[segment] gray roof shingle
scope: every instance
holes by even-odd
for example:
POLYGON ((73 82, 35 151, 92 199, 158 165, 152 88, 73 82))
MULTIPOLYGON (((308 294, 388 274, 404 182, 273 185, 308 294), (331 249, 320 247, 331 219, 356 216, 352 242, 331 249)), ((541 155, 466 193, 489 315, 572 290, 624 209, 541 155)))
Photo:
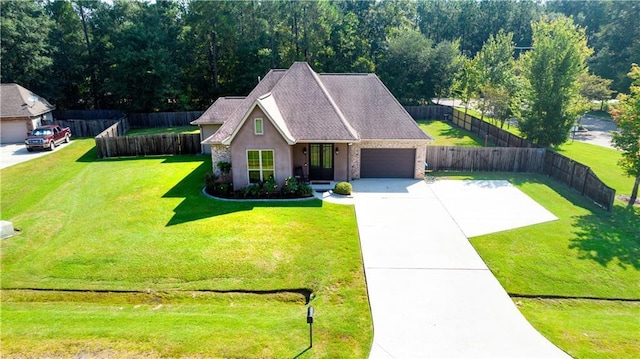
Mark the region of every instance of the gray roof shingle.
POLYGON ((320 78, 350 123, 358 132, 361 139, 408 139, 431 140, 433 139, 422 131, 413 119, 382 82, 375 74, 319 74, 320 78))
MULTIPOLYGON (((296 62, 287 70, 271 70, 246 98, 242 100, 215 102, 194 124, 200 121, 223 120, 224 123, 216 133, 203 142, 210 144, 221 143, 229 138, 248 112, 256 105, 256 101, 266 95, 273 99, 290 135, 298 142, 318 141, 349 142, 356 142, 363 139, 406 140, 416 140, 427 141, 433 139, 422 131, 375 74, 317 74, 305 62, 296 62), (238 106, 234 112, 229 109, 233 104, 238 106), (220 116, 225 112, 230 114, 225 118, 220 116)), ((218 122, 200 122, 204 123, 220 123, 218 122)))
POLYGON ((197 119, 191 122, 192 125, 211 124, 223 124, 227 119, 238 107, 246 97, 220 97, 197 119))
POLYGON ((15 83, 0 84, 0 117, 4 118, 9 117, 24 117, 37 116, 54 110, 56 108, 46 100, 29 90, 15 83))

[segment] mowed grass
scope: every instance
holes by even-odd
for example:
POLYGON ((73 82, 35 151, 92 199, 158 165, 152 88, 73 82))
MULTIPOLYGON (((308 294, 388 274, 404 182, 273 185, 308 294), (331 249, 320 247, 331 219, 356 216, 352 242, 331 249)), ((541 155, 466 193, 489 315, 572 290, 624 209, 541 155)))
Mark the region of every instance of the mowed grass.
POLYGON ((638 322, 640 313, 640 208, 629 208, 618 202, 612 212, 604 211, 566 186, 542 175, 503 173, 457 174, 446 173, 447 177, 461 179, 504 179, 508 180, 559 218, 555 221, 472 238, 470 241, 505 289, 518 302, 523 302, 522 311, 532 324, 558 346, 576 358, 609 357, 630 357, 628 353, 638 353, 640 333, 638 322), (565 305, 563 300, 529 300, 518 296, 582 298, 565 305), (635 302, 614 301, 617 299, 636 300, 635 302), (621 336, 616 336, 624 327, 627 331, 621 336), (597 298, 613 300, 590 300, 585 298, 597 298), (607 320, 596 320, 606 316, 607 320), (592 315, 593 319, 584 318, 592 315))
POLYGON ((308 345, 308 327, 305 321, 306 305, 300 290, 313 291, 316 314, 314 347, 302 357, 366 357, 372 340, 372 330, 353 206, 330 205, 317 200, 294 202, 230 202, 214 200, 201 195, 204 174, 212 169, 209 156, 186 156, 96 160, 92 140, 77 140, 66 148, 51 155, 2 170, 2 218, 13 222, 20 234, 2 241, 2 356, 73 356, 82 354, 122 356, 293 357, 302 352, 308 345), (97 300, 90 292, 72 293, 59 290, 131 291, 135 293, 104 293, 97 300), (46 296, 29 292, 28 288, 57 290, 46 296), (208 291, 232 291, 236 294, 212 293, 208 291), (154 294, 140 299, 139 292, 154 294), (258 291, 266 294, 237 294, 258 291))
POLYGON ((485 141, 475 134, 452 125, 444 121, 436 120, 424 120, 420 121, 416 121, 420 128, 435 140, 428 145, 439 146, 450 146, 473 147, 483 146, 485 141))
POLYGON ((634 179, 625 174, 618 164, 621 157, 621 152, 611 148, 576 141, 574 142, 567 142, 555 149, 559 153, 586 165, 590 167, 597 176, 605 183, 616 190, 617 194, 621 194, 630 195, 633 188, 634 179))
POLYGON ((636 358, 640 352, 639 336, 640 332, 640 304, 625 302, 607 302, 588 300, 560 300, 518 299, 516 303, 529 322, 545 336, 559 341, 559 345, 574 358, 636 358))
POLYGON ((136 129, 132 129, 126 132, 125 136, 140 136, 147 135, 170 134, 195 134, 199 133, 199 127, 195 126, 178 126, 176 127, 152 128, 136 129))

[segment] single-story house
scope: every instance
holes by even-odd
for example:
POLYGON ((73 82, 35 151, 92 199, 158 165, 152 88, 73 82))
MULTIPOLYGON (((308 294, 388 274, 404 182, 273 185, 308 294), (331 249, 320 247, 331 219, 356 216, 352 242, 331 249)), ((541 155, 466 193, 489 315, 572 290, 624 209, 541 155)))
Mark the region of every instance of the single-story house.
POLYGON ((225 97, 217 99, 204 114, 192 123, 199 126, 203 135, 202 145, 210 148, 214 172, 219 173, 217 162, 231 162, 234 188, 243 188, 249 184, 265 180, 273 176, 280 186, 287 177, 301 176, 312 181, 348 181, 359 178, 380 177, 424 178, 426 144, 433 139, 419 128, 416 123, 375 74, 317 74, 306 62, 296 62, 287 70, 271 70, 246 97, 225 97))
POLYGON ((27 89, 15 83, 0 84, 0 143, 16 143, 23 142, 31 131, 44 123, 53 121, 52 111, 55 109, 50 103, 41 97, 27 89))

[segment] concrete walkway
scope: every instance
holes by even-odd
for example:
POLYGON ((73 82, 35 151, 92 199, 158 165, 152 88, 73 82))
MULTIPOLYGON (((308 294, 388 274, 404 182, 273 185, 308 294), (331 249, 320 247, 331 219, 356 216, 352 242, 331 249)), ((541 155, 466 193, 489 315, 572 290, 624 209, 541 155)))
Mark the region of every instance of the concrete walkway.
MULTIPOLYGON (((353 181, 355 206, 374 326, 374 339, 370 358, 563 358, 569 357, 538 333, 521 315, 510 298, 473 248, 455 218, 456 209, 450 210, 441 202, 440 195, 450 198, 461 189, 469 194, 508 186, 486 182, 470 185, 468 181, 440 181, 427 185, 424 181, 408 180, 361 180, 353 181), (445 182, 457 182, 458 187, 445 182)), ((511 211, 519 212, 528 211, 531 204, 516 200, 511 211)), ((546 215, 531 218, 532 223, 554 219, 546 215)), ((520 191, 511 186, 505 195, 510 196, 520 191)), ((476 231, 476 224, 466 224, 469 231, 476 231)), ((488 204, 479 216, 492 210, 488 204)))

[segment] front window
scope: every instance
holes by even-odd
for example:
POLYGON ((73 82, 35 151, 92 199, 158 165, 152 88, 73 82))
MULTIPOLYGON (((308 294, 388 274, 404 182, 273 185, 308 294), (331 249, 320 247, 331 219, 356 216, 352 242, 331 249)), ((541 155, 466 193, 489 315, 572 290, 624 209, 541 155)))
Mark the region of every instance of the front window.
POLYGON ((265 181, 271 177, 275 178, 274 163, 274 150, 247 150, 247 159, 249 182, 254 183, 265 181))
POLYGON ((260 118, 255 118, 254 121, 254 133, 257 135, 261 135, 264 133, 263 130, 263 120, 260 118))

